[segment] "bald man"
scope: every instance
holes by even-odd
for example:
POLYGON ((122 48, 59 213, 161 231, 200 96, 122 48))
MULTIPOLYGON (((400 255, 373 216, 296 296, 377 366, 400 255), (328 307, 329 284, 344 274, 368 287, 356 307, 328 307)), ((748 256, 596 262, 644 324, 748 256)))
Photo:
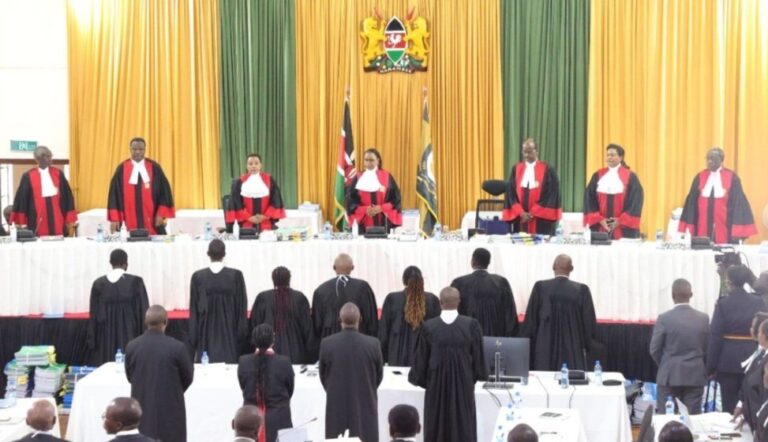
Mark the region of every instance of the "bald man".
POLYGON ((383 378, 383 357, 378 339, 363 334, 358 331, 361 317, 358 307, 354 303, 348 302, 341 307, 339 316, 341 325, 341 331, 322 340, 320 346, 319 368, 321 381, 326 394, 325 436, 329 439, 336 438, 349 429, 349 436, 358 437, 365 442, 379 442, 378 427, 377 389, 383 378))
POLYGON ((315 334, 318 341, 341 330, 338 321, 340 307, 348 302, 354 303, 359 309, 361 313, 361 323, 359 329, 363 334, 376 337, 378 326, 378 313, 375 295, 371 287, 366 281, 350 277, 354 267, 353 259, 348 254, 342 253, 334 259, 333 269, 336 276, 320 285, 314 292, 312 304, 312 318, 315 334))
POLYGON ((142 410, 138 401, 129 397, 117 397, 108 406, 104 414, 103 422, 103 426, 107 434, 116 436, 109 442, 152 442, 155 441, 139 433, 139 426, 142 416, 142 410))
POLYGON ((517 425, 508 433, 507 442, 539 442, 538 436, 534 429, 527 424, 523 423, 517 425))
POLYGON ((63 441, 65 440, 55 436, 51 433, 56 425, 57 415, 56 409, 50 401, 44 400, 37 400, 27 412, 26 423, 34 431, 16 442, 29 441, 49 442, 58 441, 63 441))
POLYGON ((126 355, 125 370, 128 380, 131 384, 131 396, 138 400, 144 412, 143 418, 139 427, 142 433, 152 438, 160 439, 164 442, 186 442, 186 417, 184 393, 192 383, 194 370, 192 360, 183 343, 165 335, 165 329, 167 325, 167 312, 161 305, 152 305, 147 311, 145 317, 146 331, 140 336, 130 341, 126 347, 126 355))
POLYGON ((45 146, 38 146, 33 153, 38 166, 26 172, 22 175, 15 197, 10 221, 19 228, 32 230, 38 236, 48 236, 61 235, 74 236, 74 224, 77 220, 74 198, 69 184, 63 172, 59 169, 51 166, 52 160, 52 152, 45 146))
POLYGON ((596 328, 596 316, 590 289, 584 284, 572 281, 568 278, 573 270, 572 259, 567 255, 561 254, 556 257, 553 266, 554 278, 536 282, 532 290, 526 312, 522 335, 531 339, 532 365, 534 370, 551 371, 558 371, 564 362, 570 369, 587 370, 586 353, 590 348, 596 328))
POLYGON ((458 309, 460 302, 459 292, 454 287, 445 287, 440 294, 440 300, 442 311, 439 317, 429 319, 423 323, 417 341, 413 364, 409 374, 409 382, 425 389, 424 414, 424 442, 477 442, 477 430, 475 396, 475 383, 487 377, 482 345, 482 328, 477 320, 467 316, 459 315, 458 309))
POLYGON ((263 423, 263 419, 257 407, 252 405, 246 405, 237 410, 235 417, 232 421, 232 428, 235 432, 235 437, 232 442, 255 442, 259 440, 259 431, 263 423))

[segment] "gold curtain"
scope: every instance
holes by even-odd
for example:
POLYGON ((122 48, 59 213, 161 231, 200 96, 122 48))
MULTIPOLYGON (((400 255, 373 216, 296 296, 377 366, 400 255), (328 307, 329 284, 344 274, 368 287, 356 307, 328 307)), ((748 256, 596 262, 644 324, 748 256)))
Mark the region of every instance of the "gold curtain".
POLYGON ((601 0, 592 2, 590 30, 590 73, 589 84, 587 176, 604 164, 604 147, 612 141, 623 145, 627 151, 626 160, 639 176, 645 190, 642 231, 652 237, 655 229, 665 229, 671 212, 676 207, 681 207, 695 174, 704 168, 706 151, 713 146, 723 147, 726 153, 726 167, 734 168, 740 175, 754 211, 758 216, 767 200, 765 186, 758 183, 757 165, 768 160, 768 151, 757 144, 765 138, 766 105, 768 82, 766 43, 768 29, 765 25, 767 8, 757 0, 730 1, 722 0, 679 1, 675 0, 601 0))
POLYGON ((219 23, 218 0, 68 0, 69 55, 71 175, 78 211, 106 206, 109 181, 118 163, 129 157, 129 141, 135 135, 147 139, 147 156, 161 164, 171 183, 177 208, 219 207, 219 23))
POLYGON ((348 84, 351 88, 350 102, 357 163, 361 168, 362 151, 374 145, 382 152, 383 167, 392 173, 401 188, 404 208, 416 208, 416 171, 422 147, 420 140, 421 109, 424 85, 428 90, 440 220, 452 228, 457 228, 464 212, 474 208, 476 199, 482 196, 481 183, 483 179, 503 177, 503 137, 500 66, 499 2, 494 0, 470 2, 463 0, 295 0, 296 13, 297 152, 299 176, 299 199, 320 202, 328 217, 333 205, 333 189, 345 91, 348 84), (403 19, 411 7, 429 22, 430 44, 429 70, 425 73, 364 73, 361 53, 360 22, 373 14, 375 6, 385 18, 395 15, 403 19))

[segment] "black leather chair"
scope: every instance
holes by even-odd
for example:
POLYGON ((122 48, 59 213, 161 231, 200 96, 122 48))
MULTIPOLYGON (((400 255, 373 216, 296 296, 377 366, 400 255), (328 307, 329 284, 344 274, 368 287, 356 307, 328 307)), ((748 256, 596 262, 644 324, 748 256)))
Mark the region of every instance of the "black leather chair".
POLYGON ((504 199, 499 197, 505 194, 507 186, 507 180, 485 180, 482 184, 482 189, 493 197, 489 199, 478 199, 476 205, 475 228, 483 230, 489 234, 504 234, 509 233, 510 229, 509 225, 496 216, 492 220, 481 219, 480 212, 499 212, 503 210, 504 206, 504 199))
POLYGON ((225 221, 225 227, 227 233, 233 233, 233 229, 234 223, 226 223, 226 212, 231 206, 231 195, 227 194, 221 197, 221 205, 225 221))

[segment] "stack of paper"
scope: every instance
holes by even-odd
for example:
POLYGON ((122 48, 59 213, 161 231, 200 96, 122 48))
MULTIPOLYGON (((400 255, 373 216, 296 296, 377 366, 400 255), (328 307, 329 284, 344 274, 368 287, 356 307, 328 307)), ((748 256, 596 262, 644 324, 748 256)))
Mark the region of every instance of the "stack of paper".
POLYGON ((8 383, 5 390, 7 392, 10 385, 14 385, 15 381, 16 398, 21 398, 26 397, 29 384, 31 368, 27 366, 17 364, 15 360, 12 360, 5 365, 4 370, 8 383))
POLYGON ((22 346, 20 350, 15 353, 15 359, 18 365, 37 366, 46 366, 50 364, 54 364, 56 360, 55 350, 54 346, 46 345, 41 345, 37 346, 22 346))
POLYGON ((63 380, 63 375, 66 368, 66 364, 52 364, 46 367, 36 367, 34 373, 34 389, 32 393, 32 397, 55 397, 62 388, 63 380))

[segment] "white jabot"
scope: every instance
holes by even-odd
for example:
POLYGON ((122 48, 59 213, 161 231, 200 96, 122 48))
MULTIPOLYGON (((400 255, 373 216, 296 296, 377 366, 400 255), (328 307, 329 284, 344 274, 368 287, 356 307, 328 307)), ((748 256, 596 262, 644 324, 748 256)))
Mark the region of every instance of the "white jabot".
POLYGON ((447 324, 451 324, 456 320, 459 315, 459 314, 457 310, 443 310, 440 315, 441 319, 447 324))
POLYGON ((39 168, 39 171, 41 179, 41 192, 43 198, 50 197, 54 196, 58 194, 58 190, 53 183, 52 179, 50 175, 50 168, 43 169, 39 168))
POLYGON ((209 266, 209 269, 215 274, 217 274, 221 272, 224 267, 224 266, 223 262, 219 261, 215 261, 217 262, 211 262, 209 266))
POLYGON ((749 369, 753 362, 764 355, 765 349, 758 345, 758 348, 751 354, 749 358, 741 362, 741 365, 745 372, 749 369))
POLYGON ((521 183, 522 188, 534 189, 539 187, 539 183, 535 180, 535 169, 536 161, 532 162, 525 162, 525 168, 521 183))
POLYGON ((371 170, 365 170, 358 180, 355 189, 368 192, 376 192, 382 189, 382 185, 379 180, 377 174, 378 168, 375 168, 371 170))
POLYGON ((725 196, 725 190, 722 184, 722 180, 721 176, 722 166, 714 172, 710 172, 709 176, 705 185, 701 192, 701 196, 707 198, 711 195, 714 189, 714 198, 721 198, 725 196))
POLYGON ((109 282, 114 283, 115 283, 122 277, 125 272, 125 270, 120 268, 115 268, 107 272, 106 276, 109 282))
POLYGON ((116 437, 130 435, 135 435, 140 434, 139 429, 135 428, 136 429, 119 431, 115 434, 116 437))
POLYGON ((144 184, 145 184, 150 182, 149 175, 144 160, 137 162, 132 160, 133 166, 132 172, 128 182, 133 185, 138 184, 138 180, 139 174, 144 184))
POLYGON ((599 179, 597 186, 597 192, 605 194, 609 194, 613 195, 623 193, 624 189, 624 185, 619 176, 619 169, 621 165, 614 167, 609 167, 607 172, 599 179))
POLYGON ((269 195, 269 190, 263 180, 260 173, 255 174, 251 174, 246 181, 242 183, 241 190, 241 196, 248 198, 261 198, 265 197, 269 195))

